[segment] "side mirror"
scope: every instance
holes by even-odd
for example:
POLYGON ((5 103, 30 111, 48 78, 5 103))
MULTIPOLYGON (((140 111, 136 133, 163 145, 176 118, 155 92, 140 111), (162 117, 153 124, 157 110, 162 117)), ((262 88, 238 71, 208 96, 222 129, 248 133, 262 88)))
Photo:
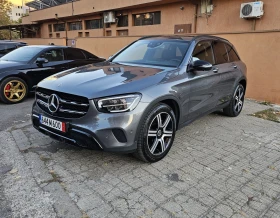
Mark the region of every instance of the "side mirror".
POLYGON ((200 60, 196 60, 196 62, 195 60, 191 66, 190 65, 190 70, 193 71, 208 71, 212 69, 213 65, 206 61, 200 60))
POLYGON ((48 63, 48 60, 45 58, 37 58, 36 63, 39 65, 41 65, 45 63, 48 63))

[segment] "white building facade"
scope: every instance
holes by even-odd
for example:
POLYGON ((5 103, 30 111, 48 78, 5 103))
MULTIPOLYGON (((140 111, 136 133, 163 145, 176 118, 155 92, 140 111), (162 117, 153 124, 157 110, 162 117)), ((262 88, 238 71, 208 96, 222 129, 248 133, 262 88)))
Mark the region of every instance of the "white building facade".
POLYGON ((29 13, 29 7, 28 7, 24 5, 13 5, 11 9, 11 12, 9 14, 11 20, 16 21, 24 15, 29 13))

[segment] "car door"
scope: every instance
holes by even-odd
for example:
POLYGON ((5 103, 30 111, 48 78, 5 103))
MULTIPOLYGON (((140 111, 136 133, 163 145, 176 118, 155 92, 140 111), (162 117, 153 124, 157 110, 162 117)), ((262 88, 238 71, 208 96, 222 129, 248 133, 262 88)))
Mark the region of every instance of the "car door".
MULTIPOLYGON (((201 116, 216 107, 217 101, 217 97, 218 93, 217 84, 219 81, 219 77, 216 73, 214 67, 210 70, 206 71, 188 71, 188 75, 190 91, 189 97, 188 108, 188 120, 193 120, 200 116, 201 116)), ((213 65, 214 63, 214 57, 212 45, 212 41, 208 40, 204 41, 201 41, 197 43, 192 54, 192 58, 191 62, 198 60, 208 61, 207 62, 213 65)))
POLYGON ((213 41, 213 47, 215 59, 215 64, 214 66, 216 73, 219 77, 219 81, 216 85, 217 92, 217 104, 220 105, 224 104, 229 101, 231 96, 232 96, 232 90, 234 85, 235 79, 234 73, 236 69, 234 67, 230 61, 229 60, 228 52, 226 48, 226 43, 222 41, 218 40, 214 40, 216 41, 213 41))
POLYGON ((38 84, 40 81, 52 75, 62 71, 68 69, 68 64, 64 57, 63 50, 61 49, 55 48, 53 49, 49 49, 45 50, 38 55, 37 58, 45 58, 48 62, 46 63, 38 64, 35 59, 31 65, 30 68, 26 74, 29 76, 31 83, 31 87, 38 84))
POLYGON ((227 51, 229 59, 229 67, 233 73, 230 74, 231 78, 227 87, 230 90, 226 90, 228 91, 226 92, 233 93, 235 86, 234 88, 236 78, 238 74, 241 74, 241 72, 239 68, 240 59, 236 51, 232 45, 228 43, 225 43, 225 44, 227 51))

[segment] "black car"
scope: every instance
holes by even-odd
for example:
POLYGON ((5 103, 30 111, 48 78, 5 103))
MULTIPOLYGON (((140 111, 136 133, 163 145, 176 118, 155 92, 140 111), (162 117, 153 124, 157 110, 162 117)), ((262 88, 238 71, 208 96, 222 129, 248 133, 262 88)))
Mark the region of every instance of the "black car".
POLYGON ((62 46, 26 46, 17 49, 0 58, 0 100, 5 103, 17 103, 23 100, 29 92, 33 92, 36 85, 43 79, 56 73, 69 69, 89 64, 101 62, 105 60, 94 55, 86 51, 81 49, 62 46))
POLYGON ((32 118, 33 126, 41 132, 54 138, 84 147, 113 152, 123 152, 134 153, 137 157, 146 162, 155 162, 161 160, 169 151, 173 143, 177 130, 214 111, 222 110, 226 116, 236 117, 242 112, 247 83, 246 74, 246 66, 231 43, 224 39, 211 36, 150 36, 138 40, 122 50, 105 62, 86 66, 54 75, 40 82, 36 88, 36 99, 33 105, 32 118))
POLYGON ((23 46, 27 46, 27 43, 14 41, 6 40, 0 40, 0 57, 1 57, 18 48, 23 46))

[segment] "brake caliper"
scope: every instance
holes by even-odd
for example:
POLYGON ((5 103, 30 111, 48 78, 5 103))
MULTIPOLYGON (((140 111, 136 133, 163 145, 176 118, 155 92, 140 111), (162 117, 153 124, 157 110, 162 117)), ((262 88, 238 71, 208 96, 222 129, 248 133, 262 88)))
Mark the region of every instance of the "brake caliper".
POLYGON ((10 92, 7 92, 6 91, 8 91, 12 88, 11 87, 9 83, 5 88, 5 93, 5 94, 8 98, 10 96, 10 92))

